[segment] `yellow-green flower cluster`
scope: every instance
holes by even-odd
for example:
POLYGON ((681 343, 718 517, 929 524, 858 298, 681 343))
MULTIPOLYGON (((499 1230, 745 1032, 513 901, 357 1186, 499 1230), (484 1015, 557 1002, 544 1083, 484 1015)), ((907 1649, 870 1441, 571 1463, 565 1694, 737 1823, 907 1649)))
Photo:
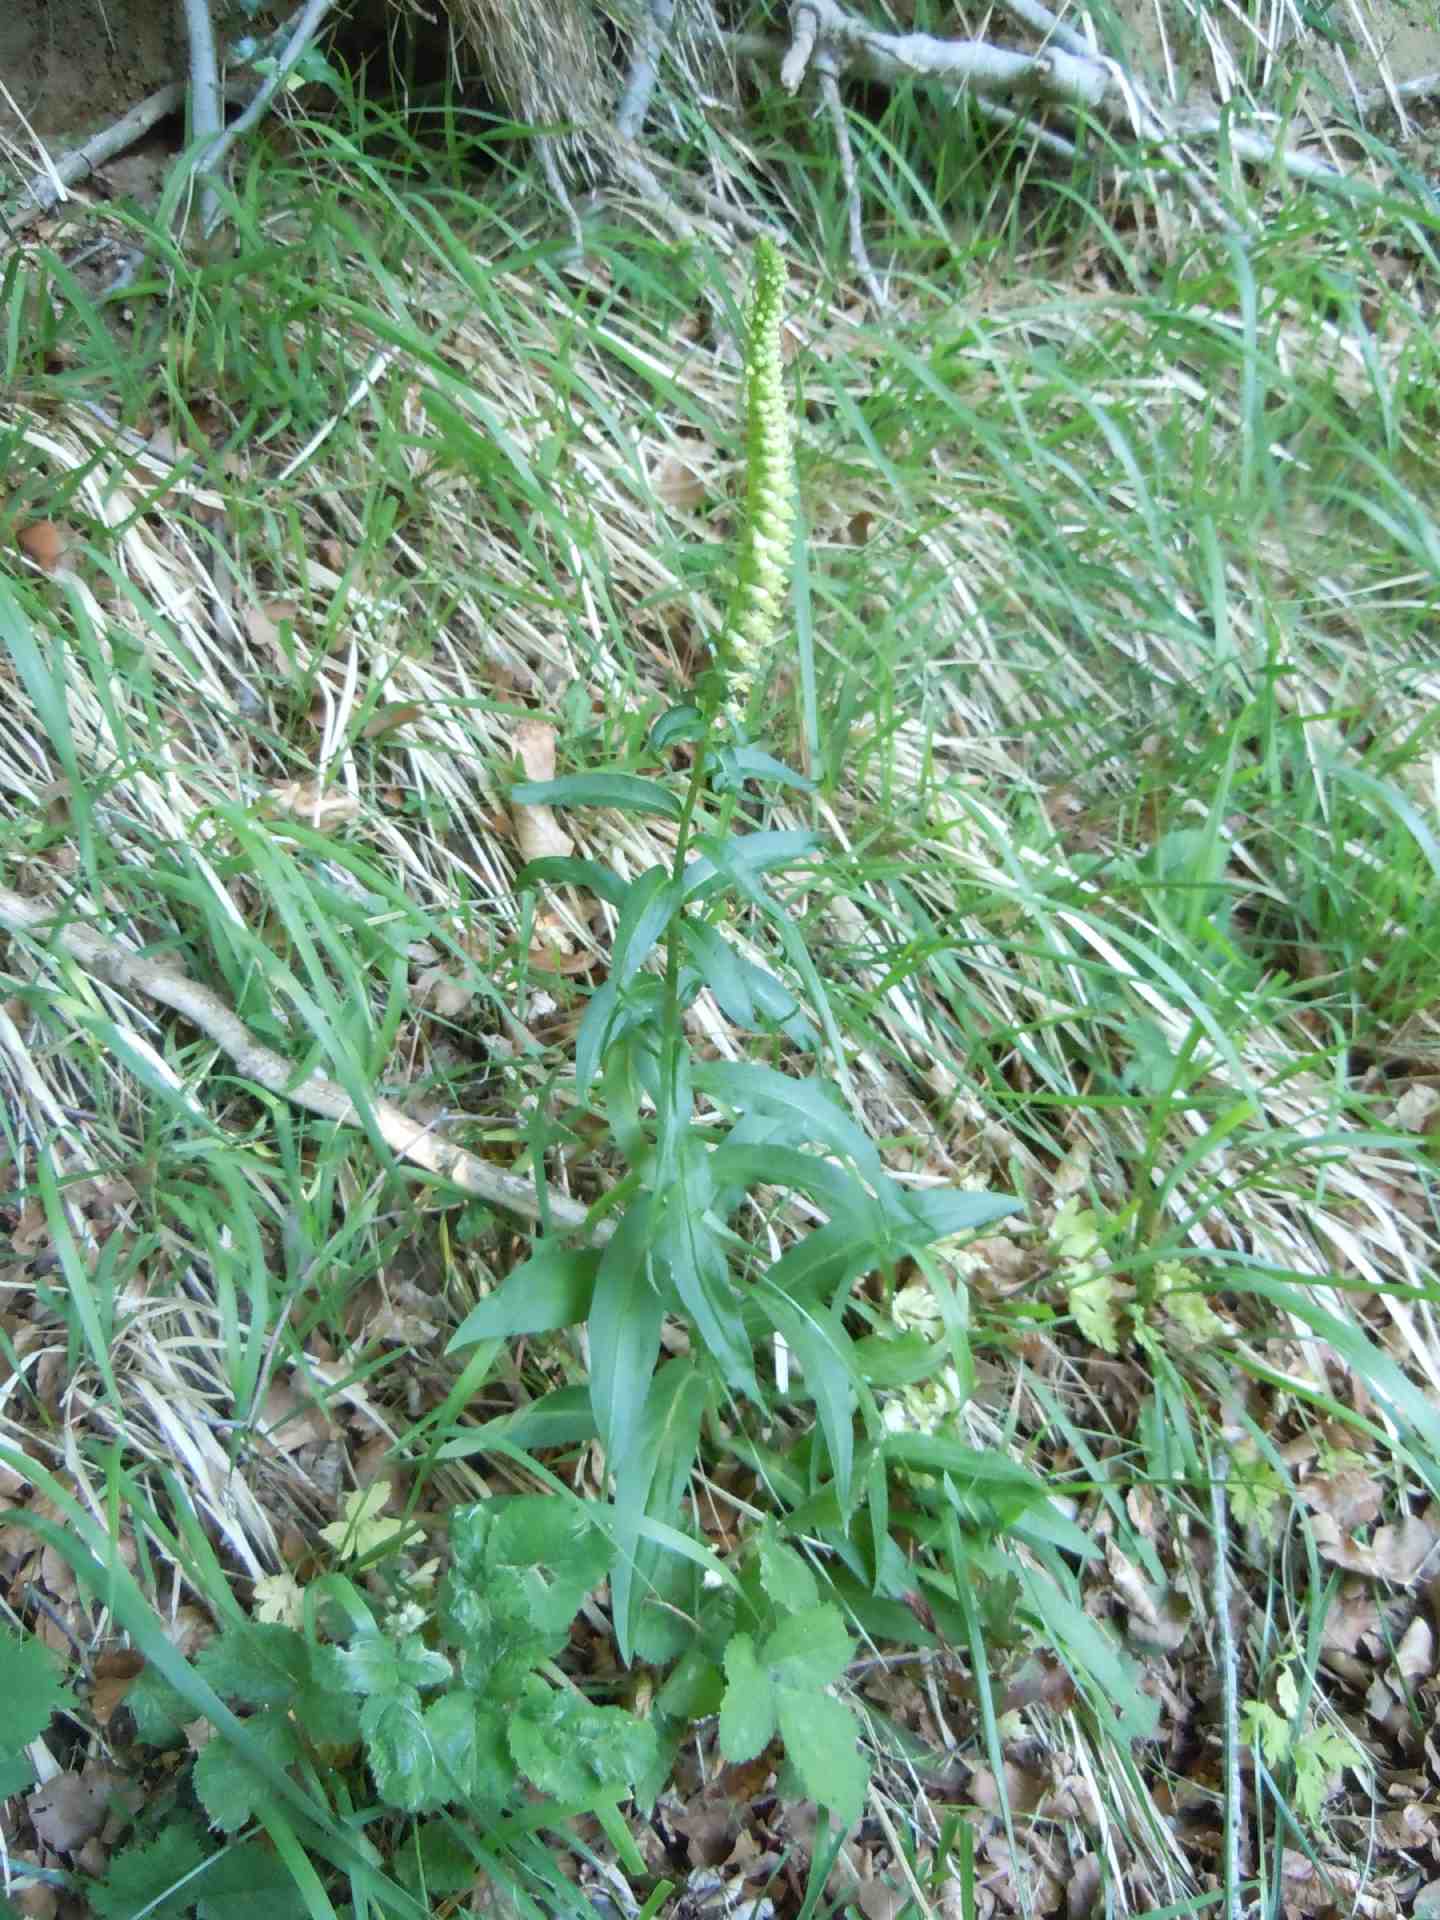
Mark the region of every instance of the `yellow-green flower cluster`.
POLYGON ((754 280, 745 358, 747 389, 747 494, 740 566, 725 647, 732 707, 743 712, 778 631, 789 570, 794 512, 792 432, 786 397, 781 345, 785 268, 779 249, 771 239, 762 235, 756 246, 754 280))

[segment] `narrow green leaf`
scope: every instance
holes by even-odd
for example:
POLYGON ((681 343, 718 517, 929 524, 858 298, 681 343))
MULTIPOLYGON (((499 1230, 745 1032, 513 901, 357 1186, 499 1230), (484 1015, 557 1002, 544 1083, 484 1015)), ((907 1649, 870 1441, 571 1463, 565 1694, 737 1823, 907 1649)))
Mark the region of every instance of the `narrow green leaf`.
POLYGON ((754 1296, 799 1361, 806 1387, 815 1401, 835 1478, 837 1496, 843 1508, 848 1507, 851 1495, 854 1454, 854 1418, 858 1400, 857 1385, 859 1374, 849 1339, 835 1314, 821 1316, 793 1303, 768 1281, 755 1284, 754 1296))
POLYGON ((849 1159, 864 1173, 884 1176, 876 1146, 855 1122, 826 1083, 813 1079, 797 1079, 757 1063, 720 1061, 696 1064, 695 1087, 741 1113, 754 1110, 775 1115, 789 1122, 791 1144, 812 1140, 849 1159))
POLYGON ((591 1353, 591 1391, 597 1429, 616 1483, 614 1522, 618 1561, 613 1574, 615 1627, 623 1660, 630 1660, 638 1592, 633 1582, 633 1555, 650 1493, 647 1474, 622 1470, 635 1454, 658 1350, 664 1304, 649 1277, 647 1255, 653 1202, 644 1195, 628 1209, 602 1255, 588 1327, 591 1353))
POLYGON ((632 980, 656 945, 681 902, 680 890, 666 866, 656 865, 640 875, 631 883, 616 931, 611 958, 611 975, 622 989, 632 980))
POLYGON ((439 1458, 462 1458, 489 1451, 561 1448, 586 1443, 596 1437, 597 1430, 590 1392, 586 1386, 559 1389, 530 1405, 490 1421, 445 1443, 438 1451, 439 1458))
POLYGON ((716 785, 718 791, 736 791, 750 781, 783 786, 805 792, 814 792, 815 782, 763 750, 752 746, 722 749, 717 758, 718 763, 716 785))
POLYGON ((600 1256, 595 1249, 570 1249, 543 1241, 529 1258, 511 1271, 496 1289, 470 1312, 452 1337, 447 1352, 485 1340, 548 1332, 579 1322, 588 1315, 600 1256))
POLYGON ((936 1189, 898 1189, 903 1197, 897 1211, 906 1222, 913 1221, 922 1236, 912 1244, 920 1247, 955 1235, 979 1232, 1001 1220, 1024 1211, 1022 1203, 1012 1197, 950 1188, 936 1189))
POLYGON ((611 869, 596 862, 570 857, 548 857, 528 862, 516 877, 517 890, 546 885, 571 885, 594 894, 618 911, 624 904, 629 884, 611 869))
POLYGON ((766 830, 722 840, 712 836, 701 836, 695 841, 700 855, 685 868, 684 879, 687 898, 701 898, 722 888, 726 880, 742 882, 747 889, 752 888, 758 874, 775 869, 793 867, 820 849, 820 836, 807 831, 766 830))
POLYGON ((550 781, 518 783, 509 789, 511 803, 526 805, 599 806, 627 813, 657 813, 678 821, 683 809, 681 800, 676 794, 651 779, 625 773, 596 772, 564 776, 550 781))

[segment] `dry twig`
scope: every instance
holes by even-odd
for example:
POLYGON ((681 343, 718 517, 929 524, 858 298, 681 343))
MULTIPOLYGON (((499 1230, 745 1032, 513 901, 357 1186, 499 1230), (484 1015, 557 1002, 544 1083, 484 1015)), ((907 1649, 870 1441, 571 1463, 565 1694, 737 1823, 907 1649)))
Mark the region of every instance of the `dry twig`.
MULTIPOLYGON (((292 1062, 255 1040, 238 1016, 213 992, 173 966, 124 949, 76 923, 64 921, 51 906, 29 902, 9 889, 0 888, 0 926, 13 935, 48 935, 56 947, 95 976, 122 991, 138 993, 181 1014, 226 1053, 244 1077, 314 1113, 343 1125, 362 1127, 369 1122, 397 1155, 480 1199, 533 1222, 543 1215, 539 1193, 532 1182, 505 1172, 461 1148, 446 1143, 391 1102, 375 1097, 363 1113, 338 1082, 318 1073, 299 1079, 292 1062)), ((589 1231, 595 1239, 604 1235, 588 1227, 587 1209, 561 1195, 547 1196, 546 1209, 553 1227, 562 1231, 589 1231)))

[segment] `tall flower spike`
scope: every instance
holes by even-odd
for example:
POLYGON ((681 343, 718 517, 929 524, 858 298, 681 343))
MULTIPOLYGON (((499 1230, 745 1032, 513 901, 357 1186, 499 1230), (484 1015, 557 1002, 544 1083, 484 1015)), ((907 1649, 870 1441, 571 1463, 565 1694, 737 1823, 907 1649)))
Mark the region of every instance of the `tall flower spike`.
POLYGON ((745 358, 747 393, 747 479, 745 517, 735 595, 722 648, 728 674, 731 712, 743 714, 778 632, 789 570, 794 512, 792 437, 781 351, 781 328, 786 277, 783 259, 773 240, 763 234, 756 243, 753 286, 745 358))

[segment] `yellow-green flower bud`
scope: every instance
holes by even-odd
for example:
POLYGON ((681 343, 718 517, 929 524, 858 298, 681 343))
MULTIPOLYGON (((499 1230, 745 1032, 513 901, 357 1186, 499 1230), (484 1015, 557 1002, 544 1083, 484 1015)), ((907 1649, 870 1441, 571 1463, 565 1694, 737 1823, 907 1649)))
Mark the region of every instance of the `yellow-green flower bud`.
POLYGON ((788 580, 794 512, 792 438, 781 349, 781 329, 786 278, 783 260, 773 240, 763 235, 756 244, 753 287, 745 354, 747 393, 747 489, 735 598, 722 645, 732 707, 743 711, 778 632, 788 580))

